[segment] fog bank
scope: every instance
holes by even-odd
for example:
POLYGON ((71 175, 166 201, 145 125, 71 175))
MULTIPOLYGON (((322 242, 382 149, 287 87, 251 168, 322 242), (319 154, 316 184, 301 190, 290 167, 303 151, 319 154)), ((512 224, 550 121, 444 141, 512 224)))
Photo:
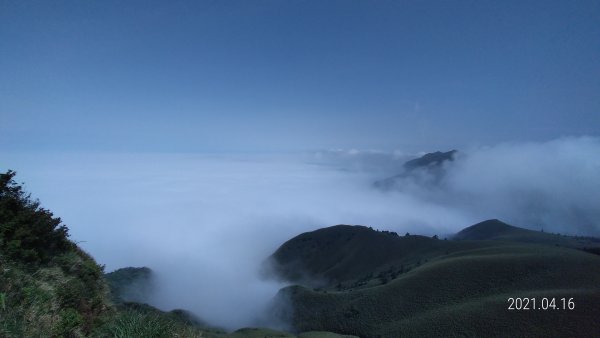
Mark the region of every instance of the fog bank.
POLYGON ((599 138, 569 138, 542 143, 510 144, 461 150, 455 161, 446 165, 446 174, 438 185, 423 186, 409 179, 396 190, 384 192, 373 187, 373 181, 401 172, 403 162, 413 157, 401 152, 341 150, 289 155, 107 154, 89 154, 3 155, 7 167, 18 171, 17 181, 26 181, 26 188, 69 226, 72 238, 110 270, 126 266, 149 266, 157 273, 157 294, 150 302, 163 309, 184 308, 192 311, 208 322, 231 329, 253 325, 282 283, 260 280, 257 271, 263 260, 286 240, 302 232, 337 224, 361 224, 392 231, 444 235, 488 218, 499 218, 519 226, 579 234, 599 234, 600 213, 596 205, 600 197, 600 143, 599 138))

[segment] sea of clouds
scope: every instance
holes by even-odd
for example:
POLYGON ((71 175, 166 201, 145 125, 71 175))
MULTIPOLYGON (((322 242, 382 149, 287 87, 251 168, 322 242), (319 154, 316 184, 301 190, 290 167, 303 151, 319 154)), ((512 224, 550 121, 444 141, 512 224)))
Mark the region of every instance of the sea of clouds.
POLYGON ((93 255, 108 271, 127 266, 148 266, 156 272, 157 292, 150 302, 163 309, 183 308, 190 310, 211 324, 231 329, 255 325, 272 298, 284 283, 260 279, 258 271, 263 260, 285 241, 299 233, 337 224, 360 224, 393 231, 445 236, 485 219, 498 218, 514 225, 554 232, 582 235, 600 235, 600 138, 578 137, 531 143, 510 143, 459 150, 455 160, 444 164, 444 176, 435 184, 424 184, 408 175, 391 189, 383 191, 373 186, 375 181, 401 173, 404 161, 421 155, 382 151, 334 150, 281 155, 120 154, 3 154, 2 170, 13 169, 18 172, 17 180, 26 182, 26 188, 69 226, 72 239, 93 255))

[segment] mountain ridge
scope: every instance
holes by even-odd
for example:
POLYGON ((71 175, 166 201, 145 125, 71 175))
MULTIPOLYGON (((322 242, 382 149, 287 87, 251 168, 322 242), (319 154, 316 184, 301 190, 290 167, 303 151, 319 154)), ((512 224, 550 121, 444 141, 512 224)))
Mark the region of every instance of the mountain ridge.
POLYGON ((291 307, 287 310, 279 310, 278 315, 290 322, 295 330, 328 330, 365 337, 442 336, 449 333, 466 336, 495 336, 554 335, 594 336, 595 328, 593 318, 600 315, 600 256, 577 250, 578 238, 543 233, 512 226, 497 220, 488 220, 466 228, 462 234, 477 235, 480 239, 467 238, 442 240, 412 235, 399 236, 390 232, 385 233, 363 226, 338 225, 301 234, 284 243, 269 259, 284 257, 282 268, 285 272, 285 264, 293 262, 293 269, 306 269, 304 278, 297 280, 284 272, 283 277, 291 277, 293 285, 281 289, 276 298, 291 307), (576 300, 578 312, 507 312, 507 299, 511 297, 529 297, 576 300), (352 267, 331 253, 338 250, 352 258, 361 257, 374 264, 365 264, 357 259, 352 267), (389 258, 382 261, 372 252, 379 247, 390 254, 389 258), (416 243, 421 247, 417 255, 410 256, 404 249, 415 249, 408 244, 416 243), (404 248, 398 251, 390 250, 387 242, 404 248), (497 236, 505 233, 522 235, 518 237, 497 236), (319 281, 319 285, 309 283, 311 277, 319 281), (364 240, 367 245, 357 245, 356 240, 364 240), (559 246, 556 239, 568 239, 559 246), (383 242, 380 246, 374 245, 378 240, 383 242), (314 262, 319 256, 323 262, 314 262), (537 241, 528 240, 526 234, 537 241), (407 261, 407 257, 419 259, 407 261))

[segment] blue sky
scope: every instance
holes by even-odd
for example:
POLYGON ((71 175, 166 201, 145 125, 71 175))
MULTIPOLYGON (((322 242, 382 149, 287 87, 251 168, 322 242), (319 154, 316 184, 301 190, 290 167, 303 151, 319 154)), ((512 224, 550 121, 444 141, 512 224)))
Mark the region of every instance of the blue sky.
POLYGON ((278 152, 335 148, 427 150, 446 149, 511 141, 543 141, 561 136, 600 135, 600 1, 42 1, 0 1, 0 152, 278 152))

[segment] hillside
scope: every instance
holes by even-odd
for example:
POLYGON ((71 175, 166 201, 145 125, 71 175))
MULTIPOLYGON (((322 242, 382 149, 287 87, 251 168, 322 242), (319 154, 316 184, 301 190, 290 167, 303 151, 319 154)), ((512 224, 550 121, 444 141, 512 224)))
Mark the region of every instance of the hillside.
POLYGON ((423 264, 433 259, 438 259, 456 252, 493 246, 510 245, 515 242, 583 249, 600 248, 600 239, 592 237, 578 237, 553 234, 516 227, 497 220, 487 220, 461 230, 449 240, 442 240, 436 237, 405 234, 401 236, 394 232, 375 230, 366 226, 337 225, 301 234, 285 242, 267 260, 271 275, 287 281, 312 287, 325 287, 344 282, 372 279, 382 273, 396 276, 400 273, 423 264))
POLYGON ((126 267, 105 274, 104 277, 107 282, 111 292, 113 302, 117 303, 130 302, 139 302, 143 303, 147 302, 153 290, 153 285, 152 281, 153 277, 151 268, 145 267, 126 267))
MULTIPOLYGON (((538 232, 513 226, 496 219, 484 221, 468 227, 460 231, 453 237, 454 239, 473 240, 496 240, 505 238, 509 239, 520 238, 533 238, 538 237, 538 232)), ((542 238, 547 238, 550 236, 541 232, 542 238)))
POLYGON ((481 222, 466 228, 457 233, 453 238, 460 240, 483 240, 506 241, 543 244, 549 245, 562 246, 579 249, 600 247, 600 239, 593 237, 570 236, 530 230, 517 227, 507 224, 496 219, 481 222))
POLYGON ((89 256, 68 239, 68 228, 48 210, 41 208, 39 202, 30 198, 14 180, 15 172, 9 171, 0 175, 0 298, 1 302, 0 315, 0 336, 8 337, 83 336, 91 334, 94 328, 109 311, 108 289, 102 277, 102 268, 89 256))
POLYGON ((281 289, 278 298, 291 304, 291 310, 280 309, 279 315, 291 322, 296 330, 328 330, 365 337, 444 336, 452 335, 465 336, 592 336, 596 331, 595 316, 600 316, 600 257, 566 247, 558 247, 551 242, 533 243, 506 240, 505 235, 511 234, 521 239, 523 234, 532 236, 538 234, 496 221, 488 221, 466 229, 461 235, 464 240, 437 240, 420 236, 399 236, 356 226, 335 226, 299 235, 282 245, 271 257, 282 278, 294 280, 299 275, 292 273, 295 269, 302 269, 303 275, 298 285, 281 289), (537 297, 573 298, 577 304, 575 310, 508 311, 506 302, 509 297, 537 297), (319 280, 320 285, 302 284, 306 280, 319 280), (419 256, 420 264, 405 266, 419 256), (402 271, 397 262, 406 262, 402 271), (500 236, 504 240, 486 240, 500 236), (475 236, 484 240, 475 240, 468 237, 475 236))
POLYGON ((285 280, 313 287, 323 287, 329 285, 342 283, 344 285, 360 284, 381 274, 393 276, 425 263, 429 259, 448 254, 468 248, 478 248, 485 244, 472 242, 463 243, 422 236, 405 234, 401 236, 394 232, 378 231, 363 226, 338 225, 320 229, 299 235, 284 243, 268 260, 273 270, 273 274, 285 280))

